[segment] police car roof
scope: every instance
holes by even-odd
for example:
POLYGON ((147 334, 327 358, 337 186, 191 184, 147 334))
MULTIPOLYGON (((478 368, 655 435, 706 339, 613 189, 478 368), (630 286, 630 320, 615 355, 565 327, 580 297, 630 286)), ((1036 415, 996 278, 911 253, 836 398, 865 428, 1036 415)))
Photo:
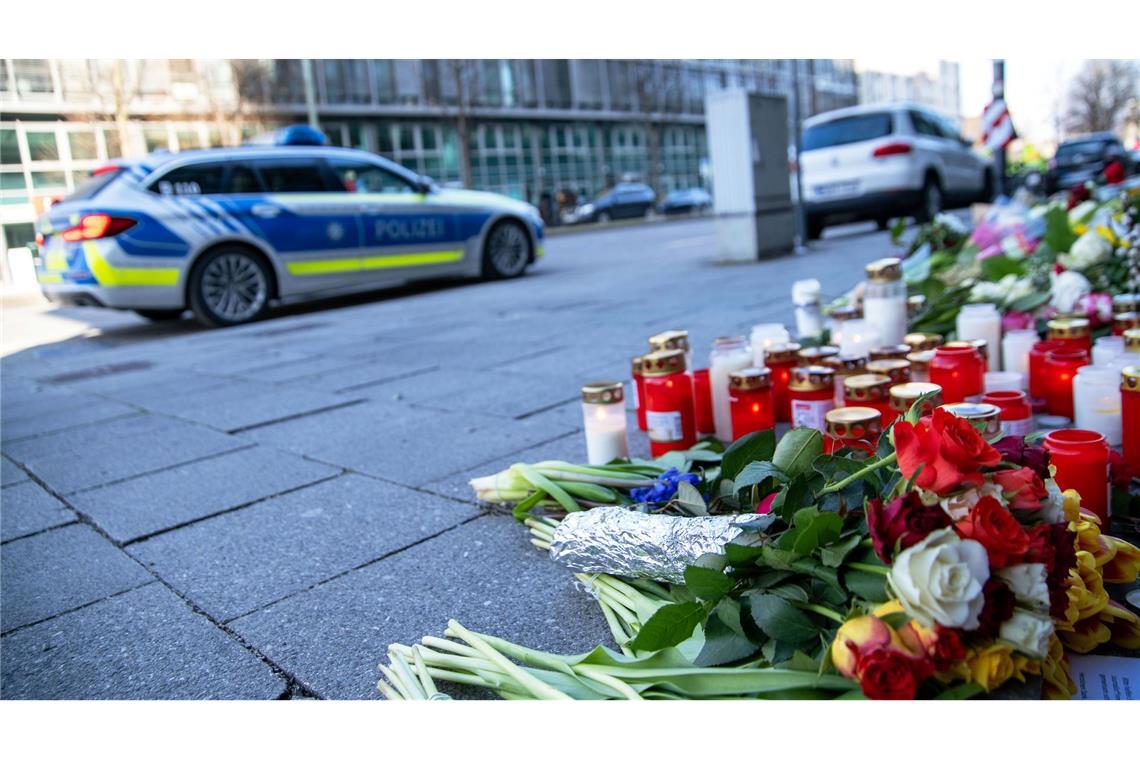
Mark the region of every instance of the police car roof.
POLYGON ((364 157, 395 168, 409 174, 415 173, 379 155, 358 149, 332 146, 301 146, 243 145, 235 147, 220 147, 171 152, 152 153, 140 158, 123 162, 124 166, 137 165, 148 173, 152 172, 174 161, 190 163, 202 160, 220 161, 285 156, 320 157, 347 156, 364 157))

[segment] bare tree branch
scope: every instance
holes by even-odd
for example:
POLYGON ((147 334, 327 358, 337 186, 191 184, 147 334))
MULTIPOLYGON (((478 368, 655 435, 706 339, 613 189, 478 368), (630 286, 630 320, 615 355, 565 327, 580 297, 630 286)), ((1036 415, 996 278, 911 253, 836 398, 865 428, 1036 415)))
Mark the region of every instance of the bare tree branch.
POLYGON ((1140 80, 1135 62, 1124 60, 1088 60, 1070 85, 1064 116, 1064 125, 1072 133, 1111 131, 1120 126, 1136 108, 1135 104, 1140 97, 1140 80))

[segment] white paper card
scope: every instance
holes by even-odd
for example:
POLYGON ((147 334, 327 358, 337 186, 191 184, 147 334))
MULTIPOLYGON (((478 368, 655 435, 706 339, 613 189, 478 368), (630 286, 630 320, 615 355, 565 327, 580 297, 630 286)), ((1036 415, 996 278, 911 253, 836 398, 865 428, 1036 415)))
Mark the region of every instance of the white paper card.
POLYGON ((1077 692, 1072 699, 1079 700, 1140 700, 1140 658, 1088 655, 1070 655, 1071 675, 1077 686, 1077 692))

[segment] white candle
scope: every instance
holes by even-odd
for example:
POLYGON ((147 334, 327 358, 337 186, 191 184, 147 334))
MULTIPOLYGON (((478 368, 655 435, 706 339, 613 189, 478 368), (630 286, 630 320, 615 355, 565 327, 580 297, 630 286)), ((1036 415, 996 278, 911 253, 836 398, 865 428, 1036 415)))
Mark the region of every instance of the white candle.
POLYGON ((750 337, 753 367, 765 367, 765 351, 773 345, 790 342, 791 338, 785 326, 779 323, 764 323, 755 325, 752 329, 750 337))
POLYGON ((811 337, 816 339, 823 331, 821 304, 821 283, 816 279, 794 281, 792 288, 792 301, 796 307, 795 312, 797 333, 799 338, 811 337))
POLYGON ((844 322, 842 326, 842 334, 840 346, 840 352, 844 355, 861 356, 866 357, 871 349, 883 343, 882 337, 876 328, 866 319, 852 319, 844 322))
POLYGON ((1092 362, 1094 365, 1105 366, 1111 364, 1118 357, 1124 353, 1124 338, 1121 336, 1105 336, 1097 338, 1092 347, 1092 362))
MULTIPOLYGON (((1028 363, 1030 350, 1039 339, 1037 332, 1032 329, 1020 329, 1007 332, 1001 342, 1003 363, 1006 370, 1018 372, 1022 375, 1022 390, 1027 390, 1028 386, 1029 368, 1028 363)), ((991 351, 995 347, 991 346, 991 351)))
POLYGON ((599 382, 582 387, 582 407, 587 453, 587 460, 590 465, 604 465, 615 459, 628 458, 627 420, 624 402, 624 388, 621 382, 599 382))
POLYGON ((1110 446, 1119 446, 1122 442, 1122 402, 1119 384, 1120 373, 1115 367, 1087 365, 1079 368, 1073 381, 1075 424, 1077 428, 1096 431, 1104 435, 1110 446))
POLYGON ((716 438, 727 443, 733 440, 729 391, 730 385, 729 374, 753 365, 753 354, 743 336, 716 338, 710 353, 709 366, 710 395, 712 402, 716 438))
POLYGON ((987 372, 984 376, 984 392, 1015 390, 1022 390, 1023 382, 1023 377, 1021 373, 1010 371, 1001 371, 997 372, 987 372))
POLYGON ((901 261, 896 258, 883 258, 866 265, 867 280, 864 288, 862 308, 864 319, 877 330, 882 345, 891 345, 902 343, 907 330, 907 320, 908 314, 906 285, 902 280, 901 261))
POLYGON ((997 348, 1002 341, 1001 317, 995 306, 989 302, 980 304, 968 304, 962 307, 957 317, 956 325, 958 340, 967 341, 978 339, 985 340, 989 349, 988 370, 995 371, 1001 369, 1001 363, 997 348))

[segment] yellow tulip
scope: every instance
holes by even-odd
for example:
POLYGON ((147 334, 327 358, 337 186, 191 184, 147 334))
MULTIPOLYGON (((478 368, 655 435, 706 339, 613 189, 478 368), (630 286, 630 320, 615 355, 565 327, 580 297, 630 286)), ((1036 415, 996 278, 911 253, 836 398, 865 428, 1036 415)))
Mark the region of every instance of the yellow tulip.
POLYGON ((1097 617, 1079 620, 1073 627, 1074 631, 1061 631, 1060 635, 1066 647, 1075 652, 1083 654, 1091 651, 1101 644, 1110 640, 1112 636, 1110 628, 1097 617))
POLYGON ((1048 655, 1042 663, 1043 691, 1043 696, 1048 699, 1070 699, 1076 692, 1077 685, 1070 676, 1069 667, 1069 662, 1060 639, 1055 634, 1051 640, 1048 655))
POLYGON ((1113 555, 1107 562, 1101 563, 1101 569, 1102 577, 1105 582, 1118 583, 1134 583, 1140 575, 1140 549, 1128 542, 1112 536, 1102 536, 1103 540, 1113 547, 1113 555))
POLYGON ((1069 489, 1063 492, 1063 512, 1065 520, 1071 523, 1080 519, 1080 495, 1075 489, 1069 489))
POLYGON ((1111 642, 1116 645, 1128 649, 1140 649, 1140 618, 1134 613, 1118 603, 1110 600, 1108 604, 1099 616, 1100 621, 1107 625, 1111 633, 1111 642))
POLYGON ((967 653, 967 664, 970 672, 969 680, 976 683, 988 692, 1002 685, 1014 675, 1015 669, 1013 658, 1013 648, 1007 644, 999 643, 994 643, 984 648, 967 653))

